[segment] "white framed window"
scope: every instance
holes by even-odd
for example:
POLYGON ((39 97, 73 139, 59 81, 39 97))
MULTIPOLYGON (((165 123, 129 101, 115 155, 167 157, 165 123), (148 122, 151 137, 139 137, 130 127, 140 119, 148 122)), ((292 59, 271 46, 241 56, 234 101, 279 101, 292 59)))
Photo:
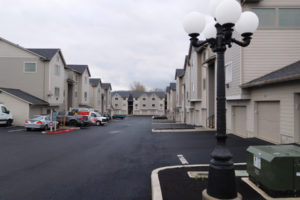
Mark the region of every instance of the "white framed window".
POLYGON ((87 92, 84 92, 84 98, 86 102, 87 100, 87 92))
POLYGON ((60 66, 59 65, 55 65, 55 75, 59 76, 60 74, 60 66))
POLYGON ((37 71, 37 64, 33 62, 25 62, 24 65, 24 72, 27 73, 36 73, 37 71))
POLYGON ((259 27, 262 28, 271 28, 276 26, 276 12, 275 8, 253 8, 252 11, 256 13, 259 19, 259 27))
POLYGON ((155 107, 155 104, 152 104, 152 107, 155 107))
POLYGON ((225 75, 226 73, 225 80, 226 85, 227 84, 231 82, 232 82, 232 62, 229 62, 229 63, 225 65, 225 75))
POLYGON ((278 11, 278 19, 279 17, 278 24, 279 22, 279 27, 300 27, 300 8, 279 8, 278 11))
POLYGON ((143 98, 144 102, 146 99, 147 98, 143 98))
POLYGON ((60 88, 56 87, 55 88, 55 97, 59 97, 60 95, 60 88))
POLYGON ((115 99, 116 100, 118 100, 117 96, 115 99))
POLYGON ((143 103, 143 107, 146 107, 145 103, 144 105, 143 103))

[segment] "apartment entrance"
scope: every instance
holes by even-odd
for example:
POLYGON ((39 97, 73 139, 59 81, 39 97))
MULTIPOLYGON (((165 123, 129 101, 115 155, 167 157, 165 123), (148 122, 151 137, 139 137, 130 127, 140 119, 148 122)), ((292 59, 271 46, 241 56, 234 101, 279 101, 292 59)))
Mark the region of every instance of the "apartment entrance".
POLYGON ((68 92, 67 96, 68 94, 67 99, 68 97, 67 105, 68 111, 69 109, 69 108, 73 107, 73 84, 69 83, 68 84, 68 92))
POLYGON ((128 115, 132 115, 133 113, 133 97, 131 94, 128 99, 128 115))
POLYGON ((208 84, 207 88, 208 92, 208 114, 207 123, 209 128, 215 128, 215 103, 216 99, 215 94, 216 94, 215 83, 215 61, 208 63, 208 78, 207 82, 208 84))

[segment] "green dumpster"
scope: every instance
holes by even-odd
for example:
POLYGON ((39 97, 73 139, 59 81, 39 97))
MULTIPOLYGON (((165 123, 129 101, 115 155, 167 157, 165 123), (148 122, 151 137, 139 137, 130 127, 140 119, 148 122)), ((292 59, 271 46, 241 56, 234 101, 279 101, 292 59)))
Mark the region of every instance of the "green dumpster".
POLYGON ((247 150, 247 171, 249 175, 250 180, 261 188, 272 197, 279 197, 298 196, 300 192, 300 147, 295 145, 267 145, 265 146, 250 146, 247 150))

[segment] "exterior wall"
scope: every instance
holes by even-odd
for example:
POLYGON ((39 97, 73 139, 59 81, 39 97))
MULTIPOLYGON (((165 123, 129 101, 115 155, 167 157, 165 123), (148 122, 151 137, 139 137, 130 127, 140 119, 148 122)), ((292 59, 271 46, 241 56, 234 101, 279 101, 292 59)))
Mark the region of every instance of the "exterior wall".
POLYGON ((251 89, 251 101, 232 101, 227 104, 227 126, 228 132, 232 132, 232 117, 231 119, 232 111, 232 106, 243 105, 247 107, 247 125, 246 130, 247 128, 248 137, 258 137, 257 132, 257 102, 276 101, 280 101, 280 143, 288 143, 299 142, 299 131, 296 127, 300 120, 296 120, 299 113, 299 102, 295 102, 295 95, 300 95, 300 81, 290 83, 284 83, 262 87, 256 88, 251 89))
POLYGON ((171 120, 175 120, 176 104, 176 90, 172 90, 171 88, 169 96, 170 100, 168 101, 170 101, 169 106, 170 106, 169 108, 170 118, 171 120))
POLYGON ((122 96, 117 93, 115 93, 112 97, 112 105, 113 111, 112 109, 113 114, 123 114, 127 115, 128 113, 128 98, 125 98, 125 101, 122 96))
POLYGON ((90 99, 89 90, 89 75, 87 70, 86 69, 82 75, 81 74, 80 80, 80 84, 79 91, 81 91, 77 94, 80 96, 79 100, 79 104, 82 105, 88 105, 89 103, 89 97, 90 99), (85 99, 85 93, 87 93, 87 97, 85 99))
POLYGON ((111 89, 106 89, 105 92, 104 98, 104 102, 102 102, 104 105, 104 110, 103 112, 107 113, 111 111, 111 105, 112 105, 110 97, 111 95, 111 89))
POLYGON ((14 97, 10 95, 6 94, 2 92, 1 94, 0 92, 0 102, 5 105, 10 112, 13 116, 14 120, 13 124, 17 126, 24 126, 25 120, 26 120, 30 117, 29 112, 29 104, 14 97))
POLYGON ((90 88, 89 93, 90 96, 89 101, 90 101, 89 105, 95 109, 96 111, 101 112, 102 112, 102 108, 101 93, 102 87, 101 89, 101 84, 99 84, 95 87, 90 84, 90 88))
POLYGON ((45 83, 46 72, 45 70, 47 63, 42 61, 41 61, 39 57, 24 50, 18 48, 5 42, 0 41, 0 65, 1 69, 0 78, 0 85, 1 87, 21 89, 22 90, 39 98, 46 100, 46 91, 47 91, 45 83), (37 72, 33 73, 25 73, 24 68, 25 62, 32 62, 36 63, 37 67, 37 72))
POLYGON ((48 94, 50 94, 46 100, 48 103, 49 101, 50 106, 55 106, 59 107, 60 111, 65 109, 64 104, 64 99, 67 93, 65 90, 65 81, 64 83, 65 77, 65 67, 61 57, 58 52, 52 59, 49 63, 47 69, 48 67, 48 79, 45 79, 46 83, 46 87, 48 90, 48 94), (56 65, 58 65, 60 69, 60 71, 59 75, 56 74, 55 69, 56 65), (55 88, 59 88, 59 95, 57 98, 55 95, 55 88))
POLYGON ((72 89, 72 95, 71 93, 72 101, 72 107, 76 108, 79 107, 79 99, 78 95, 79 87, 79 81, 78 81, 80 74, 70 69, 65 68, 65 77, 64 84, 65 96, 64 100, 65 110, 69 109, 68 108, 68 83, 69 85, 68 80, 71 81, 72 89))

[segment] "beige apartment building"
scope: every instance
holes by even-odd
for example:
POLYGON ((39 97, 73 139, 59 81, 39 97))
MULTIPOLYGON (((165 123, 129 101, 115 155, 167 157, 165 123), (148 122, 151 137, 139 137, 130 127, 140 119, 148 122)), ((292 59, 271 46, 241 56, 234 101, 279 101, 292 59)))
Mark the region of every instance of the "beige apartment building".
POLYGON ((113 114, 136 115, 150 115, 148 116, 157 115, 164 115, 165 113, 165 102, 166 96, 165 92, 141 92, 121 91, 116 91, 112 93, 112 98, 111 102, 112 108, 112 112, 113 114))
POLYGON ((90 103, 89 105, 95 109, 95 111, 102 113, 103 112, 102 109, 102 86, 101 79, 99 78, 91 78, 89 79, 90 85, 90 92, 89 90, 90 98, 90 103))
POLYGON ((169 120, 171 120, 175 121, 176 103, 176 83, 170 83, 170 85, 166 88, 167 98, 167 105, 166 114, 169 120))
POLYGON ((101 108, 102 106, 101 111, 101 113, 106 113, 111 114, 111 109, 112 111, 111 104, 112 106, 111 101, 111 94, 112 88, 111 83, 102 83, 101 86, 102 90, 101 95, 101 101, 102 103, 101 108))
MULTIPOLYGON (((261 0, 251 1, 243 0, 243 10, 251 10, 258 14, 260 21, 260 28, 254 33, 252 43, 245 49, 234 44, 225 54, 226 88, 226 95, 227 103, 226 107, 227 123, 227 132, 236 134, 242 137, 257 137, 275 143, 287 143, 300 142, 299 114, 300 76, 300 2, 290 0, 286 1, 268 0, 261 0)), ((178 121, 206 127, 215 128, 216 114, 216 70, 215 55, 206 46, 196 49, 191 47, 188 55, 185 60, 184 68, 176 70, 175 78, 177 83, 176 100, 176 107, 178 112, 176 118, 178 121)), ((235 37, 239 39, 236 33, 234 33, 235 37)))

